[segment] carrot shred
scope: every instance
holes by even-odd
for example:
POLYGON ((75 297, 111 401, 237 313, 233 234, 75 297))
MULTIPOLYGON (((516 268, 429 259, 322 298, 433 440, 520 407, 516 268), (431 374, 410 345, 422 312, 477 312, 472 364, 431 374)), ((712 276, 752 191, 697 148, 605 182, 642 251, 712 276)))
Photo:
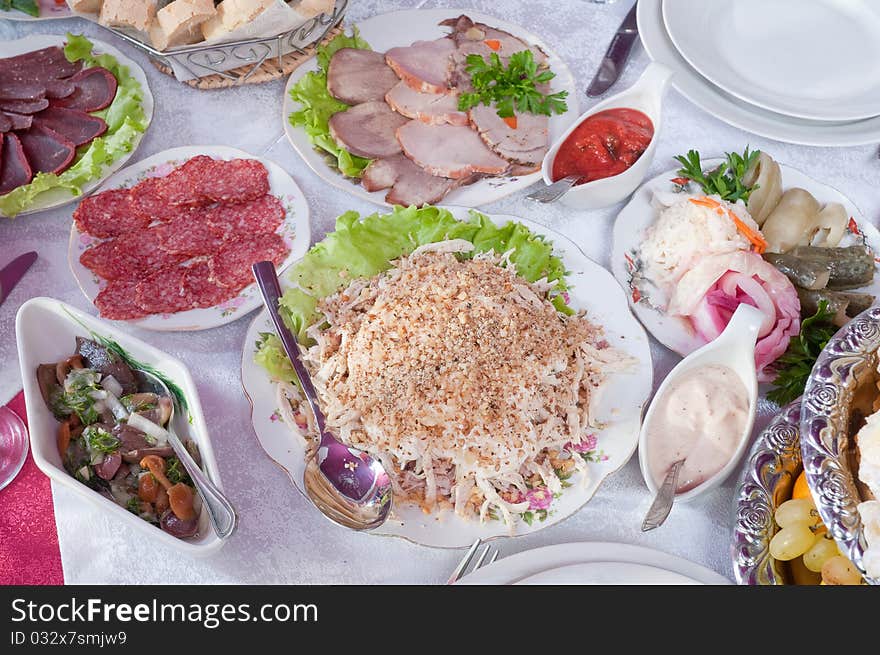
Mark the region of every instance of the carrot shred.
POLYGON ((503 121, 512 129, 517 129, 517 116, 507 117, 503 118, 503 121))
POLYGON ((483 42, 491 49, 496 52, 501 49, 501 44, 500 40, 492 39, 488 39, 483 42))
MULTIPOLYGON (((732 211, 727 209, 727 213, 737 228, 749 241, 754 247, 754 251, 758 254, 763 254, 766 250, 768 244, 762 235, 751 228, 747 225, 732 211)), ((692 198, 688 200, 695 205, 707 207, 719 210, 723 208, 720 203, 706 196, 701 198, 692 198)))

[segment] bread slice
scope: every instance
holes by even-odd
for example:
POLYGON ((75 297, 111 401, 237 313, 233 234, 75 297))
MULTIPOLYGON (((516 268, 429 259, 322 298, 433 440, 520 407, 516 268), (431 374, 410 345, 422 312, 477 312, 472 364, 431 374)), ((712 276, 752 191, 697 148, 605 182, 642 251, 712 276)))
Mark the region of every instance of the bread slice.
POLYGON ((104 0, 100 10, 99 23, 109 27, 129 27, 144 31, 148 29, 156 16, 158 0, 104 0))
POLYGON ((276 0, 223 0, 217 7, 217 15, 202 25, 202 32, 206 40, 222 37, 245 24, 253 20, 269 7, 274 4, 276 0))
POLYGON ((178 44, 185 40, 196 28, 216 15, 214 4, 213 0, 174 0, 158 11, 156 16, 159 28, 161 28, 162 36, 169 44, 178 44))
POLYGON ((102 8, 103 0, 67 0, 67 3, 71 10, 82 13, 99 13, 102 8))

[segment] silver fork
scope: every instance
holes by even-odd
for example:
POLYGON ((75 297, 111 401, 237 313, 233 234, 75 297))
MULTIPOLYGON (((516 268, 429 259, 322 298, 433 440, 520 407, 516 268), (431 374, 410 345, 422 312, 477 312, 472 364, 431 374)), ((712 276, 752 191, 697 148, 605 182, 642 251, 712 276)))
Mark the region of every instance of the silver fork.
POLYGON ((456 582, 466 575, 472 573, 481 567, 493 563, 497 558, 499 553, 497 549, 488 544, 484 544, 475 560, 474 557, 482 543, 481 539, 478 538, 472 545, 457 566, 447 581, 447 584, 452 584, 456 582))

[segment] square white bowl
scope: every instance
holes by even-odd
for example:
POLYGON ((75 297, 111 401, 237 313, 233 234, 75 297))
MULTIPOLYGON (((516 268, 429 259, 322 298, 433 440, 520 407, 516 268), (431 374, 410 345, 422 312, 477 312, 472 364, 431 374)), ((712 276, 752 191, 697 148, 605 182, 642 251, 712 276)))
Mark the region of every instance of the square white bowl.
POLYGON ((20 308, 16 317, 16 335, 33 457, 38 468, 52 480, 69 488, 107 513, 143 532, 149 538, 157 539, 184 553, 205 557, 217 550, 225 543, 215 534, 204 507, 200 513, 198 534, 193 537, 181 540, 142 519, 78 481, 65 470, 57 446, 58 422, 44 402, 36 377, 38 364, 55 362, 68 357, 75 351, 75 337, 92 338, 90 332, 113 340, 136 360, 154 367, 176 383, 183 392, 188 405, 189 417, 175 415, 175 429, 182 439, 190 438, 198 445, 203 469, 218 488, 222 489, 218 469, 195 384, 186 366, 178 360, 109 324, 52 298, 39 297, 28 300, 20 308))

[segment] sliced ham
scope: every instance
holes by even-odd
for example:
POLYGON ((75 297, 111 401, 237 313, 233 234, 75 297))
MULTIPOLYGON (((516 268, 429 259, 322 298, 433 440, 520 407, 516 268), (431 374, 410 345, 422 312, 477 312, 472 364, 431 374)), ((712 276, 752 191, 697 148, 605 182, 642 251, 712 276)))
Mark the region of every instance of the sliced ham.
POLYGON ((382 100, 387 92, 399 81, 394 71, 386 64, 384 54, 375 51, 351 48, 342 48, 335 53, 329 63, 327 77, 327 90, 334 98, 348 105, 354 105, 366 102, 382 100))
POLYGON ((2 156, 0 156, 0 195, 8 193, 18 187, 30 182, 33 175, 32 170, 19 139, 15 134, 9 133, 1 136, 2 140, 2 156))
MULTIPOLYGON (((33 119, 33 115, 25 114, 20 114, 12 112, 8 112, 0 111, 0 120, 4 117, 10 121, 12 130, 25 130, 30 129, 33 119)), ((1 128, 0 131, 4 131, 1 128)))
POLYGON ((439 124, 448 123, 454 125, 467 125, 469 120, 467 113, 458 110, 458 95, 453 93, 445 94, 427 93, 416 91, 400 80, 385 96, 385 101, 397 112, 409 118, 418 120, 430 124, 439 124))
POLYGON ((38 172, 57 173, 65 169, 73 160, 75 153, 75 145, 68 139, 49 128, 35 125, 29 130, 20 134, 21 143, 28 161, 34 173, 38 172))
POLYGON ((329 121, 330 133, 339 145, 352 153, 359 156, 373 159, 386 157, 399 153, 402 148, 395 135, 398 128, 411 121, 394 111, 383 101, 374 101, 356 105, 345 111, 334 114, 329 121))
POLYGON ((34 124, 47 127, 71 141, 76 146, 86 144, 104 133, 107 129, 107 124, 103 119, 78 110, 51 106, 34 117, 34 124))
POLYGON ((446 93, 451 90, 450 79, 452 71, 452 55, 457 45, 449 38, 441 38, 431 41, 417 41, 410 46, 392 48, 385 55, 386 62, 408 86, 417 91, 432 93, 446 93))
POLYGON ((419 121, 411 121, 397 130, 397 136, 404 153, 419 166, 432 175, 457 179, 468 177, 475 172, 496 175, 506 172, 509 167, 509 162, 491 151, 485 144, 475 130, 468 127, 445 125, 428 125, 419 121))
POLYGON ((115 97, 117 89, 117 80, 111 72, 101 67, 93 67, 81 71, 69 79, 75 87, 73 93, 66 97, 52 101, 54 105, 89 112, 97 111, 110 105, 115 97))
POLYGON ((512 163, 525 166, 535 166, 541 162, 549 147, 549 116, 524 113, 516 115, 516 129, 512 128, 499 116, 494 106, 479 105, 468 111, 471 122, 485 143, 496 153, 512 163))
POLYGON ((425 204, 432 204, 439 201, 451 190, 458 185, 460 181, 431 175, 416 165, 402 153, 391 157, 373 161, 364 171, 362 178, 362 187, 371 192, 386 189, 391 189, 384 199, 392 204, 421 206, 425 204))
POLYGON ((44 98, 33 100, 0 100, 0 110, 7 112, 12 112, 22 114, 34 114, 46 109, 49 105, 49 100, 44 98))

